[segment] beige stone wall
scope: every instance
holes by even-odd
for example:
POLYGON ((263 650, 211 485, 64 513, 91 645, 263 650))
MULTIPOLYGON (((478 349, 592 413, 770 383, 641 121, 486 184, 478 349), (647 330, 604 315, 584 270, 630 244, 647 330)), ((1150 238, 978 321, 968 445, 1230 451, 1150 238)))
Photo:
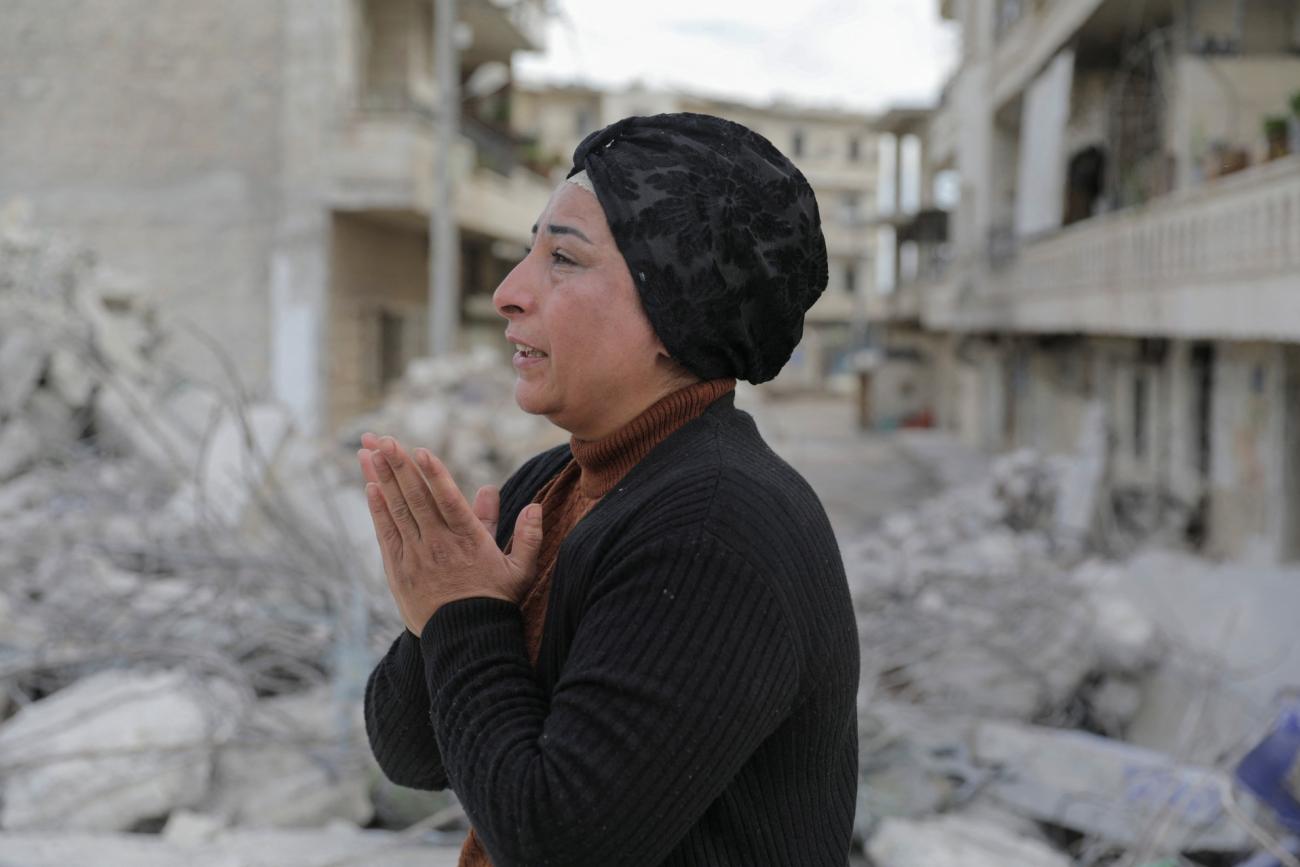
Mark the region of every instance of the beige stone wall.
POLYGON ((333 428, 347 419, 373 408, 382 397, 380 326, 382 313, 404 320, 399 354, 405 362, 423 353, 426 345, 427 275, 428 251, 425 233, 358 216, 336 215, 332 221, 330 267, 331 279, 326 356, 328 363, 329 426, 333 428))
MULTIPOLYGON (((282 34, 281 4, 254 0, 166 4, 166 15, 153 0, 9 0, 0 18, 0 202, 18 196, 32 201, 39 224, 75 236, 97 250, 108 265, 139 276, 168 313, 183 314, 215 335, 252 385, 263 383, 268 369, 268 309, 266 285, 276 217, 282 34)), ((200 348, 182 345, 177 359, 189 369, 213 371, 200 348)))

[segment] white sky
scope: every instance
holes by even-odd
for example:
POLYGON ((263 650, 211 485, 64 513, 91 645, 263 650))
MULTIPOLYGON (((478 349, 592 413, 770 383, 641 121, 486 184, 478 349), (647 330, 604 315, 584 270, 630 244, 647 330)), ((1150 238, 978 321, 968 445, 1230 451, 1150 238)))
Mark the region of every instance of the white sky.
POLYGON ((640 0, 558 0, 560 15, 548 25, 546 52, 534 55, 516 55, 515 68, 521 80, 620 86, 639 81, 653 87, 667 87, 761 103, 777 98, 800 103, 876 111, 895 105, 934 101, 958 51, 955 26, 938 19, 938 0, 640 0))

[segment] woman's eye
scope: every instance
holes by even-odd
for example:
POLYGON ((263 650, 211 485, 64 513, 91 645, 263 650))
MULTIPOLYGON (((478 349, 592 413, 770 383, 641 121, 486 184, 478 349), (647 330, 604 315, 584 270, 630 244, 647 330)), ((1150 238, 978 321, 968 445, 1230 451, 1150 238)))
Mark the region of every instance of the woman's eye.
POLYGON ((561 252, 555 250, 552 254, 552 258, 556 263, 561 264, 571 265, 575 263, 561 252))

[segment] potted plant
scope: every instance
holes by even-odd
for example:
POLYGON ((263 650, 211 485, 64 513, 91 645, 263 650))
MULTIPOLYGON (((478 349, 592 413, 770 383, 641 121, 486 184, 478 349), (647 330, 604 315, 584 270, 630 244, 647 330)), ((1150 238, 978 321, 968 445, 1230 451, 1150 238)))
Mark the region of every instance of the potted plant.
POLYGON ((1267 117, 1264 121, 1264 131, 1268 146, 1267 159, 1272 160, 1287 156, 1290 152, 1289 143, 1289 131, 1288 118, 1278 115, 1267 117))

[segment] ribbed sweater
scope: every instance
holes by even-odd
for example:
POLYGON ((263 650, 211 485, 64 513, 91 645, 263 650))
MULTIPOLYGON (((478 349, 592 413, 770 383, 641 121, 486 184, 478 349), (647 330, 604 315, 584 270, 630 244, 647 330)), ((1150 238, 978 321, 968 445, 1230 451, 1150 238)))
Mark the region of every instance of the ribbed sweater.
MULTIPOLYGON (((405 630, 370 676, 365 702, 367 732, 379 765, 394 783, 425 789, 454 788, 495 867, 518 865, 835 865, 846 864, 858 767, 854 699, 858 680, 858 640, 840 555, 821 503, 802 478, 769 449, 729 393, 664 439, 636 464, 569 531, 556 551, 535 665, 530 657, 521 607, 491 598, 464 599, 441 607, 417 639, 405 630)), ((530 460, 503 485, 498 544, 507 545, 517 514, 571 463, 572 448, 561 445, 530 460)))
MULTIPOLYGON (((536 565, 537 573, 521 604, 526 651, 535 666, 538 658, 550 593, 550 585, 559 548, 573 527, 638 463, 656 446, 677 429, 697 417, 720 396, 734 390, 736 382, 732 377, 696 383, 676 390, 657 401, 619 429, 596 440, 583 440, 573 436, 570 441, 572 460, 552 479, 541 488, 533 499, 543 506, 544 534, 536 565)), ((495 867, 476 833, 471 830, 462 849, 457 867, 495 867)))

